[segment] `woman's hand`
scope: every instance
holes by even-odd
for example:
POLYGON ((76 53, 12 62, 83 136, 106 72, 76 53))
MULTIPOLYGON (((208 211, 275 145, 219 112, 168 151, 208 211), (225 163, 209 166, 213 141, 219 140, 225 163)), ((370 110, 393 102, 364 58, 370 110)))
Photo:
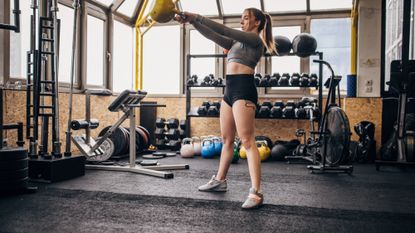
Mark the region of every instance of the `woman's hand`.
POLYGON ((182 12, 174 17, 174 20, 182 24, 189 23, 193 23, 196 19, 198 15, 194 13, 186 12, 182 12))

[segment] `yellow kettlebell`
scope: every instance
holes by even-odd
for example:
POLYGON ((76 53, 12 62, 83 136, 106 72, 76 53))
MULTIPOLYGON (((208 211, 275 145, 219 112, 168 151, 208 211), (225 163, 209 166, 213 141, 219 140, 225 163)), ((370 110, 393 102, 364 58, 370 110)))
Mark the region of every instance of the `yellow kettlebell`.
POLYGON ((247 157, 247 155, 246 150, 244 146, 241 146, 239 152, 239 157, 242 159, 246 159, 247 157))
POLYGON ((256 143, 259 153, 259 154, 261 161, 265 161, 270 157, 271 151, 269 147, 268 146, 266 141, 257 141, 256 143))
POLYGON ((166 23, 170 21, 174 18, 175 14, 179 14, 181 13, 181 9, 179 0, 154 0, 150 9, 151 9, 150 13, 149 14, 151 18, 155 21, 159 23, 166 23))

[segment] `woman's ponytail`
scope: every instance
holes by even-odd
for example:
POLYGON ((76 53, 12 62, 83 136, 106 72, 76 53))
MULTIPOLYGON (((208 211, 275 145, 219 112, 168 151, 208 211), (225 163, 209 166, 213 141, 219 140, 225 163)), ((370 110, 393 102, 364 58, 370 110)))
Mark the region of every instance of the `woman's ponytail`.
POLYGON ((264 28, 262 31, 262 38, 265 44, 266 49, 268 53, 273 54, 278 54, 274 40, 272 32, 272 21, 271 17, 268 13, 264 13, 265 17, 265 23, 264 28))

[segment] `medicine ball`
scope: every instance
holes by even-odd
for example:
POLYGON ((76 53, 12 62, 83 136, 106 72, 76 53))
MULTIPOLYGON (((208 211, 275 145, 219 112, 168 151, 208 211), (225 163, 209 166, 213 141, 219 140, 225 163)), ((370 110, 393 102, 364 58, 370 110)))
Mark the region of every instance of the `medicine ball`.
POLYGON ((285 37, 287 36, 276 35, 275 37, 274 35, 274 39, 278 54, 280 55, 284 55, 289 54, 292 48, 292 44, 289 38, 285 37))
POLYGON ((272 147, 270 158, 272 160, 279 161, 283 161, 286 159, 284 158, 287 154, 288 156, 288 150, 285 146, 286 143, 289 143, 286 141, 277 141, 273 144, 275 145, 272 147))
POLYGON ((307 57, 311 55, 316 51, 317 47, 317 42, 315 38, 311 35, 307 33, 301 33, 294 37, 294 38, 292 42, 292 47, 293 51, 297 56, 302 57, 307 57))

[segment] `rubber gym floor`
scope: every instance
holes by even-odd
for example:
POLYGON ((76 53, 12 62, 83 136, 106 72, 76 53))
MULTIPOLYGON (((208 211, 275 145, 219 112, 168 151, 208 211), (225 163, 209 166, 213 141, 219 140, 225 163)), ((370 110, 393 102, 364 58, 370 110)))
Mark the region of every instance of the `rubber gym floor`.
POLYGON ((30 183, 39 190, 34 194, 30 194, 0 197, 0 232, 169 232, 331 232, 361 232, 368 233, 392 232, 415 232, 415 170, 390 167, 383 167, 377 172, 373 164, 355 164, 353 175, 341 174, 310 174, 303 164, 287 164, 283 162, 266 162, 262 164, 262 189, 265 196, 265 204, 261 209, 247 211, 240 208, 247 195, 250 182, 246 161, 240 160, 238 164, 232 164, 228 177, 228 193, 206 193, 197 191, 198 185, 205 183, 216 171, 219 159, 205 159, 199 158, 185 159, 178 156, 159 160, 160 164, 171 164, 186 163, 190 165, 190 170, 175 170, 173 179, 165 179, 124 172, 87 170, 85 176, 65 181, 49 184, 30 183))

